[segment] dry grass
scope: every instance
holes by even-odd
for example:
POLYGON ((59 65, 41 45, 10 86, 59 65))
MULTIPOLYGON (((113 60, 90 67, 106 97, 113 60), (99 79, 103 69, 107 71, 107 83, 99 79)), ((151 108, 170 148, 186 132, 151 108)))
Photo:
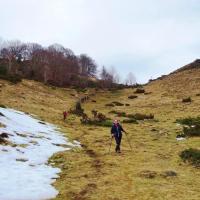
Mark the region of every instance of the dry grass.
MULTIPOLYGON (((42 119, 58 125, 70 138, 79 140, 83 145, 82 149, 74 149, 71 151, 62 152, 53 156, 50 161, 62 169, 60 177, 54 184, 60 193, 55 199, 58 200, 104 200, 127 200, 169 200, 173 199, 180 200, 186 200, 190 199, 197 200, 200 198, 200 184, 199 179, 200 171, 188 164, 183 163, 179 157, 179 153, 186 148, 199 148, 199 142, 197 138, 191 138, 187 140, 178 142, 176 140, 177 133, 183 129, 174 123, 176 119, 190 116, 194 117, 199 115, 198 109, 200 105, 199 97, 195 95, 200 91, 197 85, 191 85, 195 88, 189 91, 188 88, 179 87, 179 82, 176 86, 171 84, 172 80, 157 81, 146 86, 145 90, 152 93, 148 95, 139 94, 137 99, 133 100, 126 98, 132 94, 135 90, 127 89, 112 93, 107 91, 99 91, 92 97, 97 103, 89 101, 85 103, 83 107, 88 115, 91 115, 91 110, 95 109, 105 114, 113 119, 114 115, 108 113, 113 109, 104 105, 116 100, 122 103, 130 103, 129 107, 124 106, 114 107, 118 111, 123 111, 127 113, 141 113, 148 114, 153 113, 158 121, 145 121, 138 124, 127 124, 123 126, 129 132, 128 136, 132 144, 134 151, 130 150, 127 140, 124 135, 122 143, 122 153, 119 155, 114 153, 114 142, 111 154, 108 153, 110 134, 109 128, 89 126, 81 125, 79 118, 72 116, 65 124, 62 120, 62 111, 69 108, 75 104, 76 97, 69 95, 72 93, 76 94, 76 92, 70 89, 54 89, 32 81, 25 81, 15 86, 2 81, 0 83, 6 84, 0 90, 0 104, 1 104, 37 115, 42 119), (193 98, 192 104, 182 104, 181 99, 186 95, 193 98), (165 177, 160 175, 167 171, 173 171, 178 174, 174 177, 165 177), (155 176, 151 179, 140 174, 148 171, 154 172, 155 176)), ((188 76, 184 71, 182 78, 185 80, 188 76)))

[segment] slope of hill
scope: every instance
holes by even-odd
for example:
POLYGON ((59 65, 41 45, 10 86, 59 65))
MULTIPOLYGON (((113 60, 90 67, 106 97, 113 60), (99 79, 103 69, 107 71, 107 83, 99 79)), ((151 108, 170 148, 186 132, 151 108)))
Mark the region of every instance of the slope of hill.
POLYGON ((196 59, 195 61, 182 67, 172 73, 174 73, 181 72, 187 70, 195 69, 199 69, 200 67, 200 59, 196 59))
POLYGON ((200 93, 200 60, 197 60, 177 70, 166 76, 163 76, 163 78, 158 79, 149 83, 147 87, 152 87, 162 94, 166 93, 179 97, 183 97, 189 95, 195 95, 199 93, 200 93))
POLYGON ((95 92, 90 90, 85 93, 76 91, 71 89, 51 88, 35 82, 29 81, 24 81, 16 85, 10 85, 6 82, 1 81, 2 86, 0 100, 1 104, 24 111, 36 114, 46 121, 53 123, 59 126, 68 136, 81 142, 82 148, 56 154, 51 158, 49 162, 62 169, 60 177, 54 184, 60 194, 55 198, 58 200, 64 199, 87 200, 85 199, 99 200, 103 199, 110 200, 128 199, 145 200, 167 200, 174 199, 178 200, 199 199, 200 195, 199 169, 194 167, 189 164, 182 161, 179 156, 182 151, 190 147, 199 149, 199 138, 192 137, 181 141, 176 141, 176 135, 182 132, 182 126, 174 122, 178 119, 191 116, 192 117, 199 116, 200 96, 196 95, 200 92, 199 76, 200 70, 196 68, 194 69, 184 70, 167 76, 162 80, 157 80, 152 82, 144 87, 146 93, 139 94, 135 94, 135 89, 127 89, 115 91, 100 90, 95 92), (69 109, 77 100, 76 96, 85 95, 89 93, 92 97, 82 105, 85 111, 91 118, 91 111, 94 109, 104 114, 110 119, 119 118, 128 133, 128 139, 124 134, 122 144, 122 153, 118 154, 114 153, 114 141, 112 141, 111 154, 108 153, 110 142, 110 128, 88 125, 84 125, 80 123, 80 118, 74 115, 70 115, 67 122, 63 122, 61 114, 64 109, 69 109), (145 120, 141 120, 136 124, 128 123, 123 123, 124 117, 118 117, 110 111, 124 112, 127 114, 134 114, 136 113, 147 114, 153 113, 155 119, 145 120), (114 100, 125 105, 109 107, 105 105, 113 102, 114 100), (182 103, 182 98, 190 96, 192 99, 192 103, 182 103), (133 151, 131 151, 127 139, 130 141, 133 147, 133 151), (133 99, 127 98, 132 95, 137 95, 137 98, 133 99))

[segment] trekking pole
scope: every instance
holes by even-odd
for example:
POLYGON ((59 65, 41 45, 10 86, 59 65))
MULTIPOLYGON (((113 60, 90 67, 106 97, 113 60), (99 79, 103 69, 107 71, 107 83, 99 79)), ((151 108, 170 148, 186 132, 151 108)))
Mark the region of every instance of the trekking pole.
POLYGON ((133 150, 132 146, 130 142, 129 138, 126 131, 125 133, 126 137, 131 150, 133 150))
POLYGON ((111 137, 110 142, 109 151, 109 155, 110 153, 112 142, 113 137, 111 137))

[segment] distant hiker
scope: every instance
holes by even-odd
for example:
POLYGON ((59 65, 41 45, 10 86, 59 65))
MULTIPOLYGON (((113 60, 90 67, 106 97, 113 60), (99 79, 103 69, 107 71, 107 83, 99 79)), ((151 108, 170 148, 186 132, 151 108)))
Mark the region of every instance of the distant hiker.
POLYGON ((68 114, 65 110, 63 113, 63 118, 65 122, 66 119, 68 114))
POLYGON ((112 126, 111 131, 112 137, 114 137, 116 142, 116 146, 115 151, 119 153, 121 153, 120 151, 120 147, 122 136, 122 132, 125 132, 121 125, 119 124, 118 120, 114 120, 114 122, 112 126))

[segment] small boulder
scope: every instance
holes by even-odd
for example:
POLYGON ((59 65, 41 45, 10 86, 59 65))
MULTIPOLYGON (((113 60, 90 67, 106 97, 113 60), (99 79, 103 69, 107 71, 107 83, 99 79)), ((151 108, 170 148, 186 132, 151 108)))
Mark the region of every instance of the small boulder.
POLYGON ((127 98, 132 99, 134 99, 138 97, 139 96, 133 95, 132 95, 127 98))
POLYGON ((9 137, 7 133, 1 133, 0 136, 2 138, 8 138, 9 137))
POLYGON ((0 116, 6 117, 5 116, 5 115, 0 112, 0 116))
POLYGON ((187 97, 189 98, 183 98, 182 101, 184 103, 191 103, 192 101, 191 97, 187 97))
POLYGON ((0 137, 0 144, 2 145, 6 145, 7 143, 7 141, 3 138, 0 137))
POLYGON ((173 171, 169 170, 171 171, 166 171, 162 173, 161 172, 161 176, 165 178, 170 177, 176 177, 177 175, 177 173, 173 171))
POLYGON ((151 179, 155 178, 157 176, 157 172, 148 170, 143 170, 145 171, 141 171, 139 175, 142 177, 146 178, 151 179))
POLYGON ((135 92, 136 93, 138 94, 145 93, 145 89, 141 88, 137 88, 135 92))

